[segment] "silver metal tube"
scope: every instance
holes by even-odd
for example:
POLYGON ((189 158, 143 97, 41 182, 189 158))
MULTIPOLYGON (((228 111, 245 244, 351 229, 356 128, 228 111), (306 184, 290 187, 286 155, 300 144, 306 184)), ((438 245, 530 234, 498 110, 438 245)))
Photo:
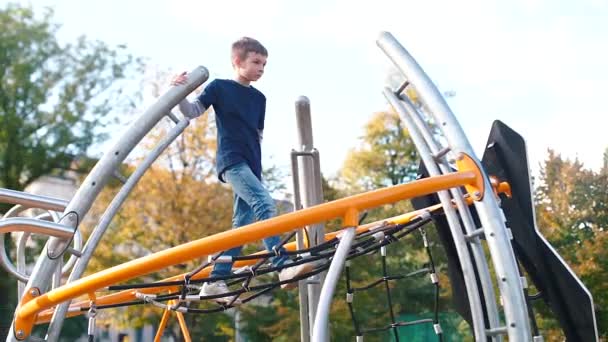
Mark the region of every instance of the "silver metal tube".
POLYGON ((61 285, 63 262, 62 258, 59 258, 59 261, 56 269, 54 273, 53 274, 52 280, 52 284, 51 288, 53 289, 58 287, 61 286, 61 285))
POLYGON ((5 203, 20 204, 29 208, 37 208, 57 211, 61 212, 68 206, 68 202, 64 200, 55 198, 27 193, 8 189, 0 188, 0 203, 5 203))
POLYGON ((21 298, 24 292, 25 286, 29 277, 25 276, 26 274, 26 264, 25 251, 27 239, 29 238, 30 234, 29 232, 23 232, 19 238, 17 246, 16 257, 17 269, 16 269, 18 276, 17 275, 18 283, 18 297, 16 298, 21 298))
MULTIPOLYGON (((515 257, 500 210, 494 196, 489 180, 485 174, 483 200, 474 202, 482 225, 486 232, 487 242, 496 274, 498 279, 497 283, 504 301, 504 310, 508 331, 509 341, 527 341, 531 339, 531 331, 527 313, 527 306, 525 300, 515 257)), ((457 120, 438 90, 422 69, 412 57, 397 41, 389 32, 383 32, 377 40, 378 45, 413 85, 418 92, 423 102, 429 109, 449 143, 454 153, 465 153, 479 164, 473 150, 457 120)))
MULTIPOLYGON (((18 232, 43 234, 48 236, 52 236, 67 239, 73 235, 73 229, 53 222, 38 220, 34 218, 18 217, 12 217, 0 219, 0 236, 10 232, 18 232)), ((27 282, 28 278, 24 271, 20 271, 11 262, 5 248, 4 243, 0 244, 0 265, 19 280, 23 282, 27 282)), ((24 260, 25 241, 21 242, 21 238, 17 248, 17 260, 24 260)))
POLYGON ((337 286, 338 281, 346 260, 351 246, 354 240, 356 230, 354 226, 346 229, 342 235, 326 276, 322 289, 314 322, 312 342, 324 342, 329 340, 329 316, 333 295, 337 286))
MULTIPOLYGON (((307 280, 303 279, 298 282, 299 302, 300 334, 302 342, 306 342, 310 341, 310 333, 311 331, 310 326, 308 304, 308 289, 307 280)), ((301 207, 300 188, 298 170, 298 157, 295 150, 292 150, 291 157, 292 176, 294 196, 294 211, 298 211, 301 207)), ((304 237, 304 227, 296 232, 296 248, 299 250, 305 248, 304 237)))
MULTIPOLYGON (((303 195, 303 206, 306 208, 322 203, 323 199, 322 189, 321 188, 320 172, 316 172, 316 168, 315 161, 310 158, 304 157, 300 166, 301 173, 299 193, 303 195)), ((311 117, 310 101, 306 96, 301 96, 295 101, 295 106, 298 134, 299 152, 312 152, 314 147, 311 117)), ((314 321, 321 290, 321 286, 323 283, 325 272, 316 275, 319 279, 318 283, 314 282, 308 284, 308 325, 311 326, 314 321)), ((307 228, 309 234, 311 246, 315 246, 323 242, 324 238, 324 224, 316 224, 307 228)))
MULTIPOLYGON (((189 124, 188 119, 184 119, 176 125, 169 132, 145 158, 121 188, 108 207, 88 239, 81 256, 78 260, 67 281, 67 283, 73 282, 81 277, 85 270, 96 248, 112 220, 137 183, 153 163, 162 153, 185 129, 189 124)), ((52 318, 47 333, 47 340, 52 341, 58 338, 65 315, 69 306, 70 302, 66 302, 59 305, 52 318)))
POLYGON ((13 217, 0 220, 0 234, 3 234, 11 232, 27 232, 46 235, 64 239, 69 239, 74 233, 74 229, 58 223, 47 221, 37 220, 33 218, 21 217, 13 217))
MULTIPOLYGON (((457 214, 452 206, 451 198, 448 191, 439 191, 438 195, 443 207, 455 245, 458 256, 461 263, 472 319, 474 323, 473 327, 477 341, 486 341, 484 321, 484 316, 478 287, 472 262, 457 214)), ((438 167, 435 163, 431 152, 418 129, 399 100, 389 88, 384 88, 384 95, 395 110, 400 113, 402 119, 408 128, 410 135, 420 154, 421 158, 430 174, 435 175, 441 174, 438 167)))
MULTIPOLYGON (((127 156, 151 129, 174 107, 185 97, 208 79, 209 73, 205 67, 198 67, 188 74, 188 80, 186 84, 173 87, 162 96, 126 129, 111 149, 106 152, 86 178, 66 208, 64 213, 72 213, 76 215, 65 215, 60 223, 70 226, 76 226, 87 213, 95 199, 127 156)), ((50 239, 34 267, 30 280, 25 288, 38 288, 42 293, 46 288, 49 279, 55 267, 56 261, 48 257, 47 251, 57 249, 57 245, 63 242, 56 239, 50 239)), ((61 329, 55 325, 54 329, 61 329)), ((13 336, 8 338, 13 341, 13 336)), ((15 329, 11 325, 11 331, 15 329)))
MULTIPOLYGON (((495 298, 495 294, 489 269, 483 248, 478 238, 474 239, 470 244, 472 255, 477 268, 481 288, 484 295, 484 301, 489 321, 489 329, 500 326, 500 321, 495 298)), ((414 123, 435 158, 447 149, 441 149, 429 130, 420 113, 407 97, 400 96, 401 104, 414 123)), ((452 188, 450 191, 455 202, 460 216, 466 232, 470 237, 477 230, 469 209, 463 198, 463 194, 459 188, 452 188)), ((451 172, 446 162, 439 162, 438 164, 441 173, 445 174, 451 172)), ((501 341, 503 336, 498 336, 494 339, 501 341)), ((429 175, 434 176, 439 174, 435 174, 429 170, 429 175)), ((464 241, 469 241, 466 236, 464 241)))

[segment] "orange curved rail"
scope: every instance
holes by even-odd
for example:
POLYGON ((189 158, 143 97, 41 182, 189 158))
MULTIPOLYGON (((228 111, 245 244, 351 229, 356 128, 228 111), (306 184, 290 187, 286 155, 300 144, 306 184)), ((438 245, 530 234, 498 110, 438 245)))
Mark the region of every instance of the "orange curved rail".
MULTIPOLYGON (((167 267, 226 250, 272 236, 288 232, 301 227, 337 218, 342 218, 344 227, 356 226, 359 211, 456 187, 477 185, 481 182, 479 170, 473 168, 371 191, 311 207, 206 237, 143 257, 96 273, 60 287, 36 297, 26 296, 22 299, 15 313, 14 327, 15 331, 21 330, 23 338, 29 336, 39 313, 60 303, 85 295, 94 300, 94 292, 108 286, 154 272, 167 267)), ((107 301, 119 301, 128 298, 132 294, 122 293, 106 296, 107 301)), ((169 279, 180 280, 177 276, 169 279)), ((103 304, 96 300, 97 306, 103 304)))

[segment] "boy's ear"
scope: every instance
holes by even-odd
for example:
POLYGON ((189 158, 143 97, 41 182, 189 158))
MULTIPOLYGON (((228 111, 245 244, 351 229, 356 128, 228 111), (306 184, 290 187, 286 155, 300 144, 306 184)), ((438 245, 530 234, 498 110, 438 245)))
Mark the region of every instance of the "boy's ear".
POLYGON ((240 67, 242 63, 241 59, 237 56, 234 56, 232 60, 232 63, 234 67, 240 67))

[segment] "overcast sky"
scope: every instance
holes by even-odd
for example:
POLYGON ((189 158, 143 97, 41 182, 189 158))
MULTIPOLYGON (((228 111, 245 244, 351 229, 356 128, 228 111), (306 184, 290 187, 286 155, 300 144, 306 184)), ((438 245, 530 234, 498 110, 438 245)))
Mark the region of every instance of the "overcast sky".
POLYGON ((447 100, 480 156, 493 119, 500 119, 526 137, 534 170, 545 156, 547 148, 553 148, 568 157, 578 157, 589 167, 598 168, 601 164, 603 151, 608 146, 606 96, 608 83, 608 0, 541 0, 385 1, 322 0, 294 1, 281 0, 251 1, 203 1, 183 0, 115 1, 38 0, 21 2, 39 8, 47 5, 55 8, 55 20, 62 24, 59 37, 66 42, 81 34, 113 44, 125 43, 133 54, 147 57, 151 63, 170 70, 190 70, 198 65, 206 65, 213 77, 232 78, 229 51, 231 42, 244 35, 258 38, 270 50, 266 74, 256 85, 268 98, 265 137, 263 148, 265 165, 274 164, 289 170, 289 152, 296 144, 294 102, 298 96, 305 95, 311 99, 315 145, 320 150, 322 170, 328 176, 336 175, 349 149, 356 145, 363 126, 374 112, 389 108, 381 93, 389 67, 388 61, 374 43, 377 35, 382 30, 391 31, 417 60, 442 91, 455 91, 456 96, 447 100))

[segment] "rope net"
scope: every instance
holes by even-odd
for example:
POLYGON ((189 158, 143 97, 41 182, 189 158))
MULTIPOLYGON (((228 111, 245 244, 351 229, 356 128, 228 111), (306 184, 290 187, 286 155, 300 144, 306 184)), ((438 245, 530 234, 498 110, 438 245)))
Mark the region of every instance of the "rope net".
MULTIPOLYGON (((420 215, 405 224, 394 224, 385 222, 358 233, 349 251, 344 272, 346 287, 346 300, 358 342, 362 340, 364 335, 375 334, 391 330, 395 340, 399 341, 399 327, 415 325, 432 324, 439 341, 442 341, 442 331, 439 322, 439 284, 434 262, 425 227, 431 220, 430 215, 420 215), (433 318, 408 321, 398 321, 390 284, 403 279, 423 275, 428 275, 434 288, 433 318), (419 232, 428 260, 425 267, 405 274, 393 274, 387 264, 387 246, 401 240, 415 232, 419 232), (357 317, 354 305, 355 294, 375 288, 383 285, 386 298, 386 309, 390 318, 388 324, 377 327, 364 327, 362 319, 357 317), (376 280, 359 288, 353 285, 351 260, 365 255, 379 254, 380 254, 382 275, 376 280)), ((109 291, 134 290, 173 286, 180 290, 164 294, 148 294, 136 291, 138 300, 109 305, 89 306, 80 306, 80 311, 88 312, 92 309, 99 310, 143 304, 150 304, 164 309, 181 313, 198 314, 209 314, 221 312, 250 302, 276 289, 284 284, 295 282, 312 277, 328 269, 340 239, 340 234, 312 248, 289 251, 280 249, 295 236, 295 232, 286 236, 273 252, 231 257, 218 253, 177 281, 154 282, 109 286, 109 291), (192 278, 203 270, 219 262, 235 262, 244 260, 255 261, 255 264, 237 269, 231 275, 219 277, 192 278), (274 281, 268 276, 287 267, 292 267, 311 262, 314 266, 313 270, 286 281, 274 281), (202 284, 206 282, 214 282, 224 280, 231 291, 220 295, 201 296, 199 292, 202 284), (270 258, 280 255, 287 255, 291 261, 288 266, 273 267, 270 258), (226 300, 220 302, 221 297, 226 300)))

